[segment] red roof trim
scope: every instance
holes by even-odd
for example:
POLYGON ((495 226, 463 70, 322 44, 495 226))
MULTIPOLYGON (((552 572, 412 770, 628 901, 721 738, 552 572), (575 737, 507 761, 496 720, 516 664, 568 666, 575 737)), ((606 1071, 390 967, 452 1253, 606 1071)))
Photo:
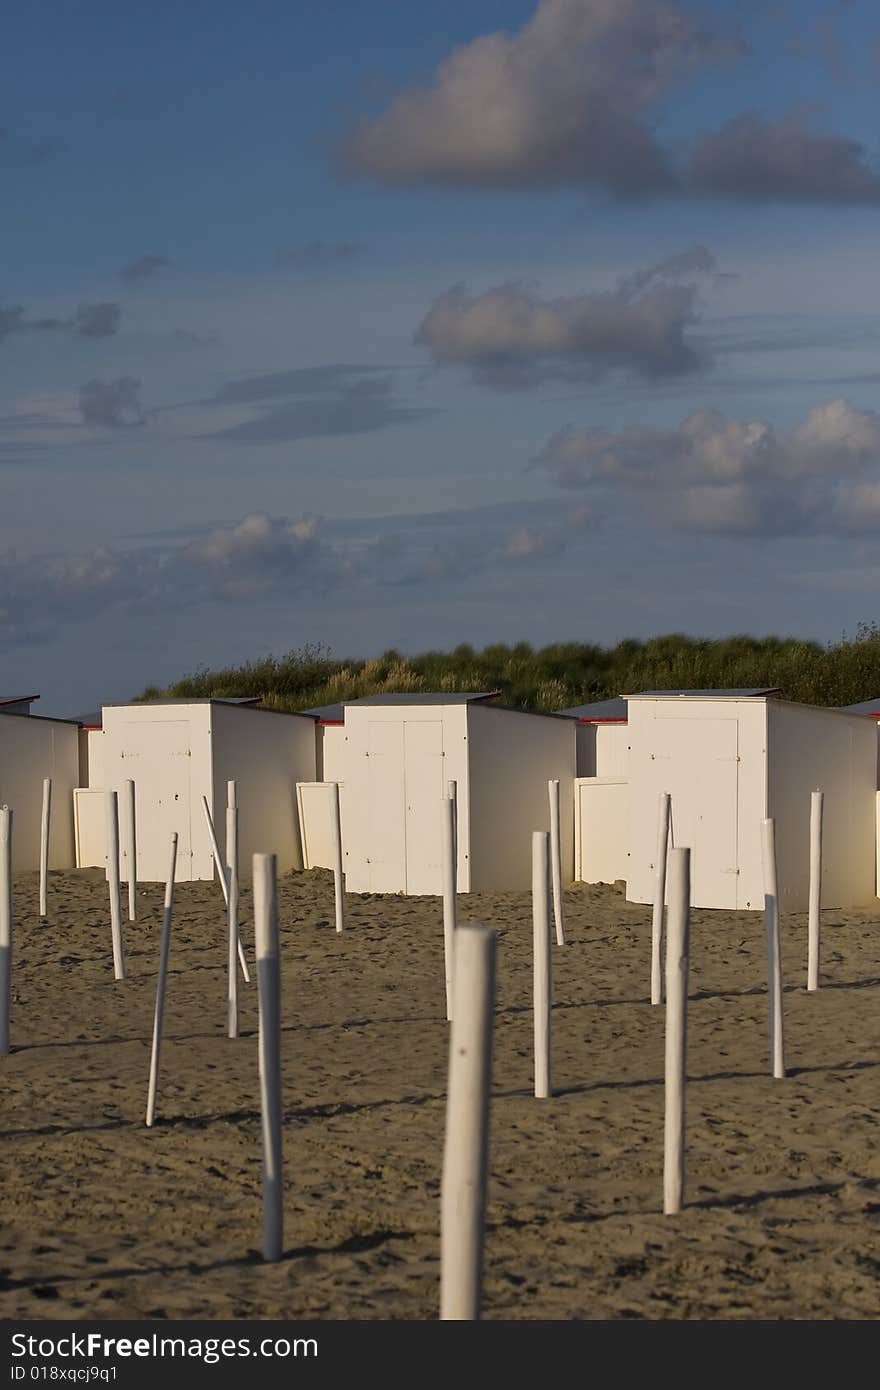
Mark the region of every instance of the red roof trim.
POLYGON ((596 724, 627 724, 629 719, 620 717, 600 717, 578 716, 577 722, 596 724))
POLYGON ((344 726, 344 720, 334 720, 317 718, 316 723, 320 726, 344 726))

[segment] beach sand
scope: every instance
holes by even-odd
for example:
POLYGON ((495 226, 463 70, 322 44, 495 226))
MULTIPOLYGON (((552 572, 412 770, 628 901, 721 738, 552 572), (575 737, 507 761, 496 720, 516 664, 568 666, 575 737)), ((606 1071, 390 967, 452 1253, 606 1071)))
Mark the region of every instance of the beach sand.
MULTIPOLYGON (((334 932, 332 876, 320 870, 286 876, 279 891, 283 971, 285 1257, 273 1266, 260 1261, 261 1207, 256 985, 242 987, 242 1037, 225 1038, 225 911, 217 884, 177 885, 156 1127, 144 1126, 163 889, 156 883, 138 891, 139 921, 126 927, 129 979, 113 981, 107 890, 100 870, 51 874, 48 923, 37 921, 37 875, 15 880, 13 1052, 0 1060, 4 1232, 0 1238, 0 1314, 5 1318, 148 1318, 435 1319, 439 1292, 439 1205, 447 1060, 440 900, 349 895, 345 933, 334 932)), ((567 945, 554 949, 553 1099, 535 1101, 532 1090, 531 909, 528 895, 473 895, 459 899, 459 915, 495 926, 499 932, 484 1303, 488 1319, 747 1318, 876 1318, 880 1304, 880 911, 825 914, 821 991, 806 994, 806 918, 782 919, 787 1079, 770 1077, 763 915, 695 911, 691 931, 685 1210, 677 1217, 662 1216, 664 1009, 649 1006, 650 909, 626 903, 620 887, 574 886, 565 893, 567 945)), ((253 962, 251 893, 242 897, 243 938, 253 962)))

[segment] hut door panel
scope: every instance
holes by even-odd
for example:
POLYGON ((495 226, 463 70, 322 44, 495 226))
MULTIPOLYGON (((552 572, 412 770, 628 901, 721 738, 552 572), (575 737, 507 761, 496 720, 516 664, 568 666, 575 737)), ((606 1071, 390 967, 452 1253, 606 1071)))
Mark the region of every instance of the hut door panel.
POLYGON ((374 892, 406 892, 406 844, 403 725, 394 722, 376 721, 368 725, 368 777, 369 793, 367 805, 369 850, 368 861, 370 890, 374 892))
POLYGON ((692 903, 698 907, 737 908, 738 733, 737 720, 692 720, 668 718, 655 721, 653 758, 658 791, 671 792, 673 844, 691 849, 692 903))
POLYGON ((410 894, 437 894, 441 893, 442 798, 445 794, 442 721, 414 721, 405 723, 406 856, 406 891, 410 894))
POLYGON ((146 881, 164 881, 168 871, 170 836, 175 830, 178 835, 176 880, 189 881, 192 877, 191 813, 190 798, 190 726, 188 722, 136 721, 127 726, 122 737, 122 777, 134 779, 136 802, 136 831, 139 878, 146 881))

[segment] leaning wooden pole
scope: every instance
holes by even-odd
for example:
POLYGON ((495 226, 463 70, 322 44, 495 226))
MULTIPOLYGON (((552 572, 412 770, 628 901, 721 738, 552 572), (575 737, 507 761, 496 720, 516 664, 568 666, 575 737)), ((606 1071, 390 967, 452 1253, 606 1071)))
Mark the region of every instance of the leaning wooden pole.
MULTIPOLYGON (((229 904, 229 890, 228 877, 220 851, 215 829, 208 802, 207 797, 202 795, 202 804, 211 843, 213 857, 228 913, 229 904)), ((239 934, 238 949, 239 963, 243 977, 246 983, 250 983, 250 977, 242 944, 239 934)))
POLYGON ((213 858, 225 903, 228 910, 229 897, 228 880, 215 829, 207 797, 203 795, 201 800, 211 843, 213 858))
POLYGON ((263 1165, 263 1259, 269 1262, 279 1261, 283 1250, 282 1122, 280 966, 276 855, 254 854, 253 859, 253 883, 259 1003, 259 1065, 261 1100, 263 1165))
POLYGON ((488 1167, 489 1106, 491 1079, 492 1017, 495 983, 496 931, 476 923, 457 928, 454 1005, 450 1037, 446 1125, 441 1195, 441 1268, 440 1317, 444 1320, 474 1320, 480 1317, 484 1233, 488 1167))
POLYGON ((690 849, 680 848, 669 851, 669 907, 667 924, 666 963, 664 1186, 664 1214, 674 1214, 680 1211, 683 1202, 685 1171, 685 1119, 687 1004, 689 957, 690 869, 690 849))

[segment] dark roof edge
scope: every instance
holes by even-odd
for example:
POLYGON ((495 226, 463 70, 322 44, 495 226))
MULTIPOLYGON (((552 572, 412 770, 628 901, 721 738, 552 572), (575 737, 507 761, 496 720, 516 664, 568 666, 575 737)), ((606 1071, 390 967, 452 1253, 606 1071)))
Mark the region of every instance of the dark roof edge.
POLYGON ((82 727, 78 720, 70 718, 41 715, 34 715, 26 713, 8 712, 0 716, 4 720, 11 720, 17 718, 26 719, 32 723, 47 722, 59 723, 72 726, 78 728, 82 727))
POLYGON ((255 704, 243 703, 236 700, 222 697, 175 697, 170 699, 138 702, 129 701, 119 702, 108 702, 102 705, 100 709, 127 708, 145 709, 171 706, 196 705, 209 705, 264 714, 282 715, 289 717, 307 718, 314 723, 316 717, 297 711, 287 710, 255 704))

